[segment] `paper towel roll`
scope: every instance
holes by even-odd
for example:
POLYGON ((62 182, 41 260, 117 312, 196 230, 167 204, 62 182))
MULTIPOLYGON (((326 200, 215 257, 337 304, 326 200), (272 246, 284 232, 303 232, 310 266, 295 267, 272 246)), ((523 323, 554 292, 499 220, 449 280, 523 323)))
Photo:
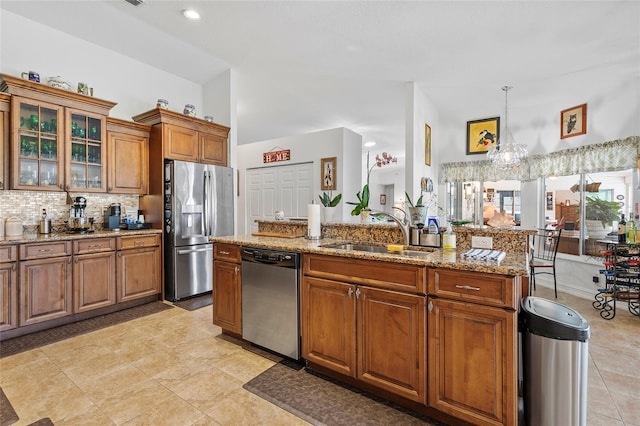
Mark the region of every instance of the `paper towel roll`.
POLYGON ((321 210, 319 204, 309 204, 308 207, 308 223, 307 221, 308 231, 307 236, 313 239, 320 238, 321 234, 321 210))

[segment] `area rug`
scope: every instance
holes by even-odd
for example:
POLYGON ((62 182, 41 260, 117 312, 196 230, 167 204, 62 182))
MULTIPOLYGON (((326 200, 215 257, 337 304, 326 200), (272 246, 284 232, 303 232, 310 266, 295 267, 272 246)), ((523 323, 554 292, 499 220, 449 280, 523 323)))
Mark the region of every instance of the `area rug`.
POLYGON ((31 350, 39 347, 110 326, 126 322, 138 318, 153 314, 169 309, 174 307, 161 301, 157 301, 111 313, 49 329, 10 339, 0 342, 0 358, 31 350))
POLYGON ((193 311, 208 306, 212 304, 212 293, 194 297, 176 302, 173 304, 178 307, 189 311, 193 311))
POLYGON ((278 363, 244 385, 245 389, 282 408, 313 425, 322 426, 387 425, 445 425, 437 421, 388 401, 343 384, 305 368, 297 370, 283 363, 278 363))

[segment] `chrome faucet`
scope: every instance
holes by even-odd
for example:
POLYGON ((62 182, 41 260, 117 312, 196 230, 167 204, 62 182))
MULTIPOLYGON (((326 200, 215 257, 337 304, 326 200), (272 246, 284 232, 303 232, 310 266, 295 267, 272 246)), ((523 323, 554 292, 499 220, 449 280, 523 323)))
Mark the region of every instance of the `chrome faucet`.
POLYGON ((403 209, 396 207, 393 208, 399 210, 404 214, 404 218, 402 221, 395 216, 389 213, 380 211, 371 211, 371 215, 376 216, 383 216, 387 217, 391 219, 398 225, 401 230, 403 234, 404 240, 404 245, 408 247, 410 243, 409 240, 409 222, 408 217, 406 213, 403 209))

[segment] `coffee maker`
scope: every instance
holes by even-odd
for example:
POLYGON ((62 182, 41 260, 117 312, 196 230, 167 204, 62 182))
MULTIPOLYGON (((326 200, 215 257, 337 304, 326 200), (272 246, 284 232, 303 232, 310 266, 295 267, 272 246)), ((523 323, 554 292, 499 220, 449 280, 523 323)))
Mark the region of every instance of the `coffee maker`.
POLYGON ((106 208, 104 215, 104 221, 103 225, 104 229, 116 229, 120 228, 121 223, 121 207, 119 203, 113 203, 106 208))

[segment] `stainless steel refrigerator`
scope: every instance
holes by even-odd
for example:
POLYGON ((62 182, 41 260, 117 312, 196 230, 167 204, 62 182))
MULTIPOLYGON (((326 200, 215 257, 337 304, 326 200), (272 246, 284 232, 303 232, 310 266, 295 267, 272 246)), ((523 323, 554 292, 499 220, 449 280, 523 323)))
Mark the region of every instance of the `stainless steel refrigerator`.
POLYGON ((165 221, 164 225, 165 239, 165 299, 176 301, 211 291, 212 287, 213 248, 209 238, 213 236, 233 235, 234 229, 233 188, 233 168, 172 160, 165 160, 165 176, 164 199, 165 221))

